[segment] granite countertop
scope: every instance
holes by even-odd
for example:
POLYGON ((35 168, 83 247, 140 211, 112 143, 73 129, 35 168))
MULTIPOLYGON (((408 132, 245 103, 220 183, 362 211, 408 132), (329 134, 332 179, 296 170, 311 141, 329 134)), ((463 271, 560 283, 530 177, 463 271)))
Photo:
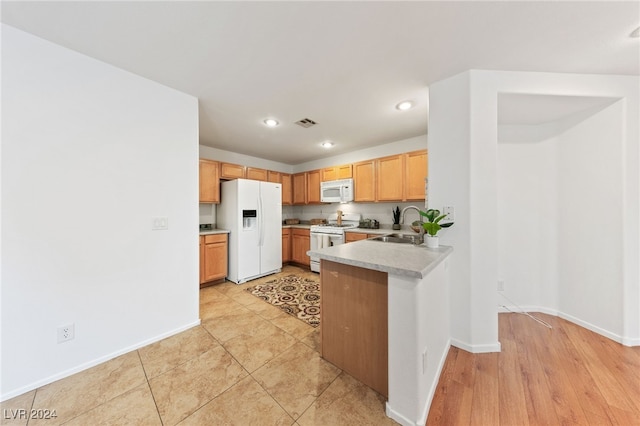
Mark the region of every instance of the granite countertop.
POLYGON ((369 240, 363 240, 306 252, 308 255, 335 262, 389 273, 389 274, 421 279, 425 277, 454 250, 450 246, 442 246, 436 249, 428 248, 424 245, 402 244, 369 240))
POLYGON ((219 229, 213 229, 209 230, 200 231, 199 234, 200 235, 210 235, 217 234, 230 233, 230 231, 229 230, 219 229))

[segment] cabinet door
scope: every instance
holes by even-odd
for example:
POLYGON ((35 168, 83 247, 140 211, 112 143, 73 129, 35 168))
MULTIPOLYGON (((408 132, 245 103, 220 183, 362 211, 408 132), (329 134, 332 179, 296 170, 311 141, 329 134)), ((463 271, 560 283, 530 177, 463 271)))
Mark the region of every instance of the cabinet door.
POLYGON ((267 179, 269 182, 278 183, 282 183, 282 177, 280 172, 277 172, 269 170, 268 173, 267 179))
POLYGON ((425 179, 428 175, 428 158, 426 150, 405 153, 405 198, 407 201, 420 200, 424 200, 426 195, 425 192, 425 179))
POLYGON ((306 173, 298 173, 293 175, 292 179, 293 181, 293 204, 295 205, 306 204, 306 173))
POLYGON ((219 163, 216 161, 200 159, 199 164, 199 203, 220 203, 219 171, 219 163))
POLYGON ((321 199, 320 194, 320 170, 315 170, 307 172, 307 204, 319 204, 321 199))
POLYGON ((338 179, 337 176, 337 168, 335 167, 328 167, 330 168, 325 168, 321 170, 321 181, 325 182, 326 181, 330 181, 338 179))
POLYGON ((282 259, 283 263, 291 261, 291 234, 290 229, 282 229, 282 259))
POLYGON ((368 235, 363 233, 353 232, 346 232, 345 235, 345 241, 346 243, 367 239, 368 235))
POLYGON ((246 178, 249 179, 257 180, 262 181, 267 181, 268 173, 268 171, 264 169, 250 167, 246 167, 246 178))
POLYGON ((241 165, 234 164, 228 163, 221 163, 221 167, 220 178, 229 180, 241 178, 245 178, 245 167, 241 165))
POLYGON ((353 164, 354 188, 355 191, 354 196, 354 201, 365 202, 372 202, 376 201, 375 192, 375 160, 371 160, 353 164))
POLYGON ((353 178, 352 167, 351 163, 346 165, 336 166, 337 172, 337 179, 342 179, 353 178))
POLYGON ((377 159, 377 176, 376 181, 377 201, 402 201, 404 198, 403 190, 404 186, 404 155, 396 155, 377 159))
POLYGON ((204 253, 204 274, 203 281, 206 282, 224 278, 227 274, 228 253, 227 244, 227 238, 226 234, 218 234, 216 235, 209 235, 205 236, 204 253))
POLYGON ((292 175, 288 174, 281 174, 282 190, 282 205, 289 205, 293 204, 292 180, 292 175))
POLYGON ((297 263, 309 266, 310 264, 310 259, 306 252, 310 250, 310 231, 303 229, 292 229, 292 260, 297 263))

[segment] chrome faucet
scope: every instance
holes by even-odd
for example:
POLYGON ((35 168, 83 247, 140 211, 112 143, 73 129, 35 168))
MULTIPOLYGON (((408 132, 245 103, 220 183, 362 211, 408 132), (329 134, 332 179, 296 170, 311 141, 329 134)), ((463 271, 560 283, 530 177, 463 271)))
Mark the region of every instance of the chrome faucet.
MULTIPOLYGON (((421 210, 418 207, 414 206, 406 206, 401 212, 401 224, 404 224, 405 216, 406 211, 410 209, 415 209, 419 214, 420 221, 422 224, 423 220, 422 215, 420 215, 421 210)), ((419 234, 421 235, 424 234, 424 229, 421 225, 419 234)))

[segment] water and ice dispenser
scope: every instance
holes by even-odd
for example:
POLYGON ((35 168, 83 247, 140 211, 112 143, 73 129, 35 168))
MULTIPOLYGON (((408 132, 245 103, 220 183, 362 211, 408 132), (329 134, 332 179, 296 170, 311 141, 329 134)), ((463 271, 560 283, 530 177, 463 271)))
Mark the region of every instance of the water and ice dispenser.
POLYGON ((257 211, 255 210, 242 210, 243 224, 242 230, 253 230, 257 229, 257 211))

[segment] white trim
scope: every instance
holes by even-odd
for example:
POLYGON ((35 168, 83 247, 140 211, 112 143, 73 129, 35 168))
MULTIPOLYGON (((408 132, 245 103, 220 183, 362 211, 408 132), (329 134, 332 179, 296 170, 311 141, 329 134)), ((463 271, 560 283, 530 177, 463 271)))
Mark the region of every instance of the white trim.
POLYGON ((614 333, 610 332, 595 325, 572 316, 563 312, 559 312, 558 315, 559 317, 571 322, 596 333, 622 344, 625 339, 621 336, 614 333))
POLYGON ((559 316, 558 310, 545 307, 537 306, 532 305, 520 306, 501 304, 498 308, 498 313, 510 313, 531 312, 538 312, 554 316, 559 316))
POLYGON ((403 426, 417 426, 420 424, 418 423, 414 423, 409 420, 409 419, 398 412, 392 409, 389 405, 388 400, 386 403, 386 413, 385 411, 386 416, 390 418, 403 426))
POLYGON ((452 338, 451 341, 451 345, 471 353, 484 353, 501 352, 501 343, 497 342, 493 344, 473 345, 466 343, 456 339, 452 338))
POLYGON ((69 369, 22 387, 6 393, 0 396, 0 401, 5 401, 61 379, 65 378, 105 362, 122 355, 182 332, 194 327, 200 325, 201 321, 199 318, 197 321, 159 335, 149 339, 144 340, 136 344, 111 353, 93 360, 84 363, 69 369))

